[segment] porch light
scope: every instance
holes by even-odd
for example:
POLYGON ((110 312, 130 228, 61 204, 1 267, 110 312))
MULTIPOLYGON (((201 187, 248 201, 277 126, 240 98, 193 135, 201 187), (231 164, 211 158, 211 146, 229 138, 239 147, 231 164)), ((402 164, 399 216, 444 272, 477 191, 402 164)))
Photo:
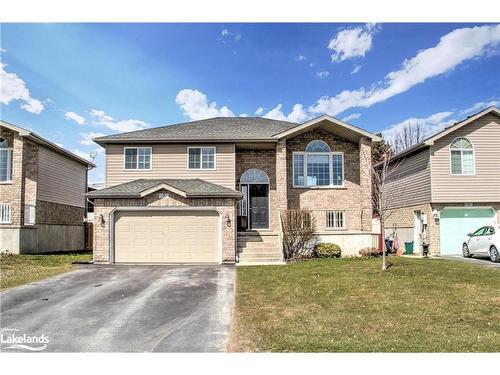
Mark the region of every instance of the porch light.
POLYGON ((229 214, 226 213, 224 218, 226 222, 226 225, 229 227, 231 227, 231 220, 229 214))
POLYGON ((103 214, 100 214, 99 217, 99 221, 102 226, 106 223, 105 222, 103 214))
POLYGON ((434 210, 433 208, 432 213, 434 220, 438 220, 440 217, 440 216, 439 212, 435 209, 434 210))

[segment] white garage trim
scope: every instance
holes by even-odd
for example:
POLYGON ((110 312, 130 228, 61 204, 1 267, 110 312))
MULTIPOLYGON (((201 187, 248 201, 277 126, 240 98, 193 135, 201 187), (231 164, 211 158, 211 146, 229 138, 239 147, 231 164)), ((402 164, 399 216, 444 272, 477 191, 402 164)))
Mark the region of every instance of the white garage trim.
POLYGON ((223 251, 222 246, 224 233, 223 233, 221 212, 216 207, 196 206, 165 207, 152 207, 134 206, 130 207, 124 206, 126 207, 117 207, 110 212, 109 217, 109 229, 110 233, 109 238, 109 259, 110 263, 115 263, 115 212, 124 212, 145 211, 184 211, 182 212, 191 211, 211 211, 216 212, 219 216, 219 260, 219 264, 221 264, 223 259, 223 251))

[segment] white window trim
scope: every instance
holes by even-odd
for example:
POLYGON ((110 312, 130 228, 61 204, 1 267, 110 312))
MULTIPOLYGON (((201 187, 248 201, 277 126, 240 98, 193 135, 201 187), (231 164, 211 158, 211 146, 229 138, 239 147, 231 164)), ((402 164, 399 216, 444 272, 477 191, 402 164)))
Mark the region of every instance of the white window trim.
POLYGON ((24 209, 24 225, 29 226, 35 225, 36 223, 36 206, 34 205, 25 204, 24 209), (32 206, 33 212, 33 217, 27 215, 27 210, 29 215, 29 210, 32 206), (28 216, 31 220, 32 221, 27 222, 26 220, 28 216))
POLYGON ((323 152, 309 152, 301 151, 299 152, 292 152, 292 187, 297 188, 320 189, 341 189, 345 188, 345 173, 344 152, 331 152, 327 153, 323 152), (295 160, 294 155, 304 155, 304 182, 308 181, 307 180, 307 155, 326 155, 329 154, 329 167, 330 183, 329 185, 315 186, 308 186, 307 184, 301 185, 295 185, 295 160), (332 156, 335 155, 342 155, 342 185, 333 185, 333 167, 332 156))
POLYGON ((449 146, 449 171, 451 176, 475 176, 476 169, 475 166, 475 154, 476 156, 474 144, 468 138, 464 137, 458 137, 454 139, 453 140, 449 146), (469 174, 463 173, 464 168, 463 167, 463 151, 471 151, 472 149, 473 163, 473 173, 469 174), (460 151, 461 159, 461 167, 462 173, 453 173, 452 170, 452 151, 460 151), (467 140, 471 144, 472 148, 473 149, 459 148, 452 148, 451 145, 458 139, 460 139, 463 138, 467 140))
POLYGON ((187 170, 208 170, 212 171, 216 170, 217 160, 217 154, 216 147, 214 146, 188 146, 187 149, 187 161, 186 166, 187 164, 187 170), (202 167, 203 163, 203 156, 202 149, 204 148, 213 149, 214 155, 214 167, 212 168, 204 168, 202 167), (189 163, 189 150, 191 149, 200 149, 200 168, 190 168, 189 163))
POLYGON ((123 154, 123 170, 126 171, 143 171, 152 170, 153 164, 153 156, 152 147, 142 147, 138 146, 136 147, 124 147, 123 154), (141 149, 149 149, 150 151, 150 159, 149 168, 138 168, 139 164, 139 154, 138 150, 141 149), (129 149, 136 149, 137 151, 137 158, 136 162, 137 168, 126 168, 126 150, 128 150, 129 149))
MULTIPOLYGON (((347 230, 347 218, 346 211, 340 210, 329 210, 325 211, 325 216, 326 224, 325 226, 326 230, 331 231, 338 231, 347 230), (328 216, 330 212, 337 213, 342 213, 343 219, 342 221, 343 225, 342 227, 329 227, 328 224, 328 216)), ((334 226, 335 224, 335 217, 334 219, 334 226)))
POLYGON ((8 150, 8 156, 7 171, 7 175, 11 178, 8 180, 0 181, 0 184, 11 184, 12 182, 12 178, 13 158, 13 148, 3 148, 0 150, 8 150))
POLYGON ((0 203, 0 211, 2 211, 5 215, 7 218, 7 220, 3 220, 3 218, 1 214, 0 216, 0 224, 11 224, 12 222, 12 208, 10 203, 0 203), (5 212, 8 212, 8 214, 5 214, 5 212))

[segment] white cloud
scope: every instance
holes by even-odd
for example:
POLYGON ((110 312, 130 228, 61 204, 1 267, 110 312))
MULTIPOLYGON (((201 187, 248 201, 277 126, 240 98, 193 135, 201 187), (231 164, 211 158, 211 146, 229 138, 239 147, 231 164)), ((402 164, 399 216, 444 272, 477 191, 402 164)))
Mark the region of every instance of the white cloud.
POLYGON ((86 123, 86 119, 82 116, 79 115, 74 112, 68 112, 64 115, 66 119, 75 121, 76 123, 80 125, 84 125, 86 123))
POLYGON ((329 71, 320 71, 316 73, 316 76, 321 79, 323 79, 329 76, 330 75, 329 71))
POLYGON ((499 106, 500 102, 500 101, 495 99, 491 99, 486 101, 478 102, 474 104, 470 107, 461 111, 459 115, 463 115, 475 113, 483 110, 491 106, 499 106))
POLYGON ((302 122, 306 120, 310 117, 306 110, 304 109, 302 104, 295 104, 293 107, 291 112, 287 115, 284 114, 282 110, 283 105, 279 103, 276 107, 271 110, 265 115, 262 117, 266 118, 285 121, 296 122, 302 122))
POLYGON ((242 35, 240 33, 232 31, 226 28, 225 28, 221 30, 221 34, 222 38, 219 39, 222 41, 224 41, 223 37, 224 38, 234 37, 233 38, 236 43, 242 39, 242 35))
POLYGON ((263 114, 265 110, 265 108, 261 107, 260 107, 255 111, 255 115, 259 116, 263 114))
POLYGON ((342 117, 342 121, 347 122, 358 119, 362 116, 361 115, 360 113, 354 113, 352 114, 347 116, 343 118, 342 117))
POLYGON ((0 53, 4 53, 8 51, 7 50, 2 48, 0 48, 0 53))
POLYGON ((316 67, 317 64, 313 62, 311 62, 310 64, 309 62, 309 67, 312 68, 316 67))
POLYGON ((79 143, 83 145, 85 145, 90 146, 95 144, 93 141, 94 138, 105 136, 105 134, 101 133, 91 132, 89 133, 81 133, 79 134, 83 137, 82 138, 79 143))
POLYGON ((343 61, 349 59, 357 57, 364 57, 366 53, 372 48, 373 37, 378 28, 373 24, 367 24, 362 26, 352 28, 348 28, 341 31, 333 38, 329 42, 328 47, 332 52, 331 58, 333 62, 343 61))
POLYGON ((132 119, 126 120, 117 120, 107 114, 101 110, 93 109, 89 112, 93 119, 93 124, 101 125, 118 132, 126 132, 138 130, 141 130, 150 126, 149 124, 143 121, 139 120, 132 119))
POLYGON ((355 65, 353 69, 350 74, 353 75, 359 72, 359 70, 363 67, 360 65, 355 65))
POLYGON ((377 103, 382 102, 396 95, 404 92, 416 85, 425 81, 430 78, 435 77, 450 71, 460 64, 471 59, 491 55, 500 44, 500 24, 457 29, 443 36, 436 46, 420 51, 412 58, 403 62, 400 70, 394 71, 387 74, 384 80, 367 89, 363 87, 356 90, 345 90, 333 97, 321 97, 309 110, 314 113, 327 113, 333 116, 353 107, 369 107, 377 103))
POLYGON ((396 136, 404 127, 416 127, 418 126, 423 133, 423 137, 426 137, 438 132, 458 121, 450 117, 455 113, 448 111, 436 113, 424 118, 418 118, 412 117, 398 123, 394 124, 382 131, 383 136, 389 143, 393 144, 396 136))
POLYGON ((297 61, 303 61, 307 60, 307 57, 305 55, 299 54, 296 58, 297 61))
POLYGON ((238 116, 240 117, 249 117, 249 115, 245 113, 243 113, 238 116))
POLYGON ((78 149, 72 149, 71 152, 84 159, 92 162, 92 158, 90 156, 90 152, 86 152, 78 149))
POLYGON ((38 114, 42 112, 44 108, 44 106, 40 100, 32 98, 29 91, 24 81, 14 73, 10 73, 5 70, 6 65, 0 63, 0 81, 1 83, 0 102, 7 105, 12 101, 18 100, 22 102, 21 108, 31 113, 38 114))
POLYGON ((198 120, 215 117, 231 117, 235 115, 229 108, 225 106, 217 109, 216 101, 209 103, 205 94, 195 89, 183 89, 176 95, 176 102, 182 109, 185 115, 192 120, 198 120))

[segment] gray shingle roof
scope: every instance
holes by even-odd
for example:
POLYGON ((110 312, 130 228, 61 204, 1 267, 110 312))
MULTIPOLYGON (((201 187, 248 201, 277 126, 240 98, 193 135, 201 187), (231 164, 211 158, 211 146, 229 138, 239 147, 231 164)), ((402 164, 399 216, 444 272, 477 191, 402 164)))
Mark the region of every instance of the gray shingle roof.
POLYGON ((94 139, 97 143, 102 144, 123 141, 146 141, 153 140, 157 141, 206 140, 217 140, 221 141, 240 140, 273 140, 272 136, 287 130, 298 125, 294 123, 257 117, 218 117, 208 119, 153 128, 101 137, 94 139))
POLYGON ((141 193, 162 184, 165 184, 184 193, 188 198, 193 197, 230 197, 239 198, 243 195, 239 192, 201 179, 139 179, 133 181, 90 192, 85 195, 91 198, 136 198, 141 196, 141 193))

